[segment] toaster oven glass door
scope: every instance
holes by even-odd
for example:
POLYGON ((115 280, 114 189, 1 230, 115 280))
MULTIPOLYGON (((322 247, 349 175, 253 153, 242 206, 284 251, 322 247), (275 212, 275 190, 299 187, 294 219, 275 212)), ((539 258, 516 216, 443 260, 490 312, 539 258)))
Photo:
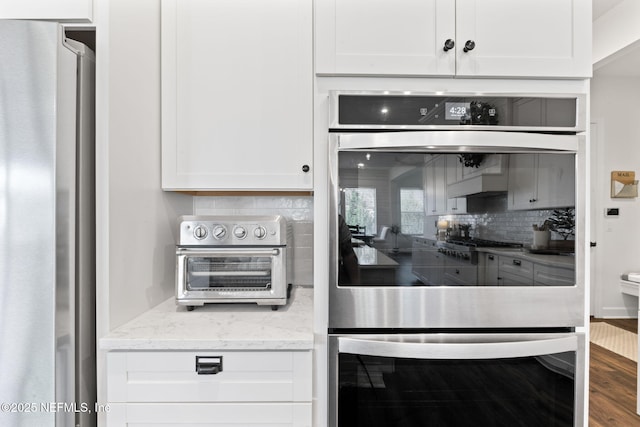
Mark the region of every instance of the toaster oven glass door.
POLYGON ((191 290, 204 290, 211 289, 220 290, 226 288, 234 289, 239 288, 248 288, 267 290, 271 288, 272 278, 272 263, 271 257, 237 257, 190 257, 186 259, 186 289, 191 290))
POLYGON ((178 254, 178 269, 179 281, 183 289, 188 292, 203 291, 272 291, 280 281, 284 281, 283 257, 284 249, 271 247, 262 249, 258 248, 231 249, 221 248, 204 250, 200 249, 179 249, 178 254))

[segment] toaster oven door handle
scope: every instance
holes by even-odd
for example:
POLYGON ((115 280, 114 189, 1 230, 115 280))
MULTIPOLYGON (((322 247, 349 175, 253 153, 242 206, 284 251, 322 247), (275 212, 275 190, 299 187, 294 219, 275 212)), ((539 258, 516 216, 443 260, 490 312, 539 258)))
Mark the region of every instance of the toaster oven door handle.
POLYGON ((267 277, 271 275, 271 273, 269 270, 259 271, 244 271, 239 271, 199 271, 191 272, 191 275, 195 277, 201 276, 202 277, 231 277, 235 276, 246 277, 267 277))
POLYGON ((236 249, 228 250, 221 249, 215 250, 186 249, 182 248, 176 251, 177 255, 195 256, 202 257, 238 257, 277 256, 281 253, 279 248, 272 248, 260 250, 261 249, 239 250, 236 249))

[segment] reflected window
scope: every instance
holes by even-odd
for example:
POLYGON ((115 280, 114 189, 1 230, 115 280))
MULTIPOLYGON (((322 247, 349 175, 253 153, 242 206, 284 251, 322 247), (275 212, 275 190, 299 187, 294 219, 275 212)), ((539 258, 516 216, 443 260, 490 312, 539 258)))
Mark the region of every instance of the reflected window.
POLYGON ((344 188, 345 212, 345 221, 350 225, 358 225, 365 228, 366 234, 373 235, 377 233, 376 218, 376 188, 344 188))
POLYGON ((422 189, 418 188, 400 188, 400 213, 401 231, 403 234, 414 235, 422 235, 424 230, 424 193, 422 189))

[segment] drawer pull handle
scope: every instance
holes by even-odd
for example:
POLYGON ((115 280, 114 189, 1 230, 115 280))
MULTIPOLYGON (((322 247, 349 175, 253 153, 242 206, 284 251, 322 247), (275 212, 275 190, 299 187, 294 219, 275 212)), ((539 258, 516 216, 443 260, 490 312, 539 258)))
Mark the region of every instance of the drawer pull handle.
POLYGON ((490 260, 494 260, 494 256, 493 255, 489 255, 488 258, 490 260))
POLYGON ((213 375, 217 374, 223 371, 222 356, 196 356, 196 371, 198 375, 213 375))
POLYGON ((515 260, 514 258, 513 263, 513 264, 517 266, 521 266, 521 261, 519 260, 515 260))

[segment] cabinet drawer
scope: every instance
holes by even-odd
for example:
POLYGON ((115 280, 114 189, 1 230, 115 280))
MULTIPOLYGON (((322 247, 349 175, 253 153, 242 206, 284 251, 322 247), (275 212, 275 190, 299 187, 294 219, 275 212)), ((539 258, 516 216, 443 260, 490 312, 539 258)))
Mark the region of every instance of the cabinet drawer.
POLYGON ((516 257, 499 256, 499 277, 502 279, 500 284, 503 285, 518 284, 533 285, 533 263, 516 257))
POLYGON ((141 351, 143 352, 110 352, 107 356, 108 371, 107 392, 109 402, 256 402, 260 401, 279 402, 311 401, 312 356, 310 351, 280 351, 168 352, 141 351), (196 370, 196 357, 211 357, 207 362, 221 357, 222 367, 217 374, 199 374, 196 370))
POLYGON ((106 414, 108 427, 200 427, 204 426, 215 427, 241 426, 246 427, 310 427, 312 422, 312 407, 311 402, 305 403, 294 403, 214 404, 192 403, 173 404, 165 403, 161 404, 145 403, 126 404, 122 403, 110 404, 109 410, 106 414))
POLYGON ((571 286, 575 285, 575 277, 574 270, 569 268, 556 267, 539 264, 535 264, 534 269, 534 284, 542 286, 571 286))
POLYGON ((498 286, 533 286, 533 278, 510 273, 508 272, 501 272, 498 282, 498 286))

